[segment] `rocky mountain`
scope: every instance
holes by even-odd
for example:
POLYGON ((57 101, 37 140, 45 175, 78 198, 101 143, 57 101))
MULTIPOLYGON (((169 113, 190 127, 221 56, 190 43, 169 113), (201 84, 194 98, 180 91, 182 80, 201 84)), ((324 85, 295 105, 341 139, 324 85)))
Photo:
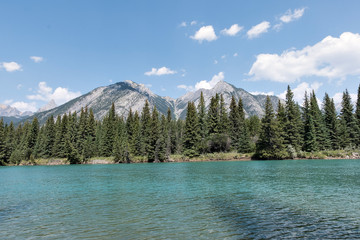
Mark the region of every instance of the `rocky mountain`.
POLYGON ((16 123, 28 118, 28 117, 32 115, 33 113, 28 111, 24 112, 19 111, 17 108, 9 106, 9 105, 0 104, 0 119, 2 118, 5 123, 10 123, 11 121, 14 123, 16 123))
MULTIPOLYGON (((152 109, 155 105, 161 114, 166 114, 169 107, 175 118, 185 119, 186 114, 187 102, 192 101, 198 104, 201 92, 203 92, 207 108, 209 104, 211 97, 218 93, 223 94, 226 105, 230 106, 231 96, 234 95, 237 100, 241 97, 243 101, 244 109, 247 116, 255 115, 264 116, 264 111, 266 95, 253 95, 243 89, 234 86, 221 80, 213 89, 203 89, 193 92, 189 92, 183 96, 177 99, 173 99, 169 97, 162 97, 153 93, 146 87, 142 84, 138 84, 129 80, 124 82, 120 82, 107 86, 97 88, 86 94, 72 100, 62 105, 46 111, 36 113, 35 115, 42 124, 51 115, 55 116, 70 112, 80 112, 82 107, 92 108, 96 119, 101 119, 106 115, 110 108, 112 103, 114 103, 117 114, 127 116, 130 108, 134 111, 141 112, 146 100, 148 100, 152 109)), ((271 97, 274 108, 276 108, 279 98, 272 96, 271 97)))
POLYGON ((50 110, 56 107, 57 107, 57 105, 53 99, 51 100, 45 105, 38 110, 38 112, 42 112, 50 110))

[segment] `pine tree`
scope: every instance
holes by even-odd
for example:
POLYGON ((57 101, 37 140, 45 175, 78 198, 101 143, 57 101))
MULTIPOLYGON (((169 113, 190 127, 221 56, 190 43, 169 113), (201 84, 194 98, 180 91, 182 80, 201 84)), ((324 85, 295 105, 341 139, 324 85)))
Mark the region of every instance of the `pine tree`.
POLYGON ((0 165, 5 165, 6 161, 6 148, 4 128, 3 118, 1 118, 0 121, 0 165))
POLYGON ((142 155, 144 155, 144 156, 148 154, 150 147, 151 149, 150 143, 151 145, 151 116, 149 104, 147 100, 146 100, 142 111, 141 120, 141 129, 142 135, 140 141, 141 139, 142 155))
POLYGON ((148 161, 151 162, 157 161, 159 160, 156 152, 157 141, 158 141, 160 135, 160 131, 159 114, 155 106, 152 112, 152 115, 150 123, 150 131, 149 138, 148 153, 147 151, 148 157, 148 161))
POLYGON ((356 108, 355 116, 356 116, 358 127, 360 130, 360 84, 359 84, 357 97, 356 108))
POLYGON ((340 114, 341 123, 344 128, 345 131, 343 136, 342 147, 354 147, 358 145, 359 145, 359 129, 356 121, 355 116, 353 113, 353 106, 351 102, 351 99, 350 95, 347 90, 343 93, 342 105, 341 103, 342 107, 340 114), (346 140, 345 137, 349 137, 346 140))
POLYGON ((115 106, 113 102, 111 109, 107 115, 103 120, 102 134, 101 143, 101 147, 100 151, 102 156, 108 157, 112 155, 114 142, 116 130, 116 119, 115 106))
POLYGON ((190 157, 194 157, 199 155, 198 148, 198 144, 200 139, 200 135, 198 125, 198 120, 195 105, 193 102, 188 102, 187 110, 187 114, 185 122, 184 133, 183 148, 184 146, 184 155, 190 157))
POLYGON ((229 123, 229 130, 231 141, 231 147, 233 150, 237 150, 239 147, 239 141, 241 130, 241 126, 240 115, 238 109, 238 108, 235 97, 233 96, 232 96, 230 104, 229 123))
POLYGON ((56 123, 56 134, 54 146, 53 151, 53 155, 56 157, 64 158, 67 157, 68 151, 67 153, 66 144, 66 140, 68 140, 70 141, 68 133, 68 115, 66 114, 65 113, 60 121, 60 116, 58 116, 56 123))
POLYGON ((310 114, 314 123, 317 144, 320 150, 330 149, 330 143, 328 133, 325 124, 323 116, 318 105, 314 90, 312 93, 310 96, 310 114))
POLYGON ((156 142, 155 155, 155 161, 157 161, 164 162, 167 158, 166 139, 168 134, 167 133, 167 128, 166 119, 164 115, 162 115, 161 118, 160 131, 159 136, 156 142))
POLYGON ((303 147, 304 151, 310 152, 317 151, 318 149, 318 145, 315 127, 313 117, 313 113, 312 115, 309 99, 306 91, 305 93, 304 108, 303 112, 304 126, 304 145, 303 147))
POLYGON ((198 115, 199 129, 200 137, 199 150, 201 153, 205 153, 207 149, 207 143, 206 143, 208 135, 207 122, 207 117, 205 103, 205 102, 202 90, 201 92, 199 102, 197 107, 198 115))
POLYGON ((279 133, 279 126, 274 114, 272 105, 269 95, 266 99, 265 110, 265 115, 262 120, 259 140, 256 144, 256 150, 254 158, 259 159, 282 159, 286 157, 285 147, 283 143, 283 139, 281 137, 279 133))
POLYGON ((207 122, 208 128, 208 132, 209 136, 213 135, 214 134, 218 134, 220 130, 219 127, 220 118, 219 113, 219 98, 217 93, 216 96, 211 98, 210 104, 208 112, 208 118, 207 122))
POLYGON ((16 148, 15 129, 13 122, 11 120, 11 122, 8 128, 5 140, 5 150, 6 148, 5 155, 5 162, 8 163, 12 153, 15 149, 16 148))
POLYGON ((287 90, 286 97, 286 105, 285 107, 287 119, 285 130, 286 128, 286 134, 285 143, 286 145, 290 145, 296 149, 296 151, 300 150, 302 143, 301 134, 302 122, 300 116, 300 111, 298 106, 295 102, 293 98, 293 93, 290 88, 290 86, 289 85, 287 90))
POLYGON ((114 160, 115 163, 130 163, 130 157, 129 146, 127 132, 127 123, 124 123, 123 119, 122 118, 118 121, 117 128, 117 132, 115 138, 113 150, 114 160))
POLYGON ((227 112, 224 99, 222 93, 220 96, 220 101, 219 112, 220 110, 219 117, 220 117, 219 122, 219 133, 223 134, 227 134, 228 132, 229 125, 229 121, 227 112))
POLYGON ((333 99, 330 99, 329 95, 326 92, 325 95, 323 103, 324 119, 325 125, 329 134, 329 138, 331 143, 331 148, 334 149, 338 149, 339 147, 339 140, 340 142, 339 135, 339 127, 337 119, 337 115, 335 105, 333 99))
POLYGON ((245 122, 245 112, 243 106, 242 100, 240 97, 238 103, 239 121, 240 127, 238 147, 238 152, 243 153, 251 152, 252 149, 251 144, 250 136, 248 131, 247 126, 245 122))
POLYGON ((287 118, 286 111, 284 106, 279 99, 278 104, 277 113, 276 115, 277 121, 279 125, 279 129, 281 137, 284 139, 286 138, 286 126, 288 126, 287 122, 287 118))
POLYGON ((141 125, 140 120, 139 113, 136 111, 134 115, 134 152, 133 154, 137 156, 140 156, 144 153, 142 152, 143 146, 142 148, 143 142, 143 136, 141 130, 141 125))

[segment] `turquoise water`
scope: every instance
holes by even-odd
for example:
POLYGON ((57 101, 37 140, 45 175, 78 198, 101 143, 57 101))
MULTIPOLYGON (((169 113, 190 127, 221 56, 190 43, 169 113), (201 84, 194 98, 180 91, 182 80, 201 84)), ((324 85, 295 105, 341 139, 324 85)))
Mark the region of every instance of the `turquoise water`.
POLYGON ((48 166, 0 167, 0 238, 5 239, 143 239, 229 239, 308 238, 313 239, 346 238, 353 239, 360 238, 360 160, 301 160, 297 161, 211 162, 144 164, 104 165, 48 166))

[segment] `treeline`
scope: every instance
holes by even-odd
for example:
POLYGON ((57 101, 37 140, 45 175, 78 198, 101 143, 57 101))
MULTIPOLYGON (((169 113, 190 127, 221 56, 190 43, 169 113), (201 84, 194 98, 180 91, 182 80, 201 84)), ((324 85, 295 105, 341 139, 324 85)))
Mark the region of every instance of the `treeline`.
POLYGON ((172 154, 184 155, 191 158, 206 153, 236 151, 240 153, 247 153, 254 152, 253 159, 276 159, 295 158, 301 152, 314 152, 322 150, 331 150, 357 148, 360 144, 360 85, 355 113, 348 90, 343 93, 342 104, 340 114, 336 112, 334 101, 326 93, 321 110, 314 92, 309 94, 305 93, 303 107, 294 102, 292 90, 288 87, 285 104, 279 101, 275 112, 269 97, 267 97, 264 117, 260 120, 256 115, 246 118, 242 100, 236 101, 233 95, 229 108, 226 107, 223 96, 217 94, 211 98, 209 108, 205 109, 205 102, 202 92, 197 106, 192 102, 188 102, 186 120, 173 120, 170 108, 166 116, 159 114, 156 108, 151 109, 147 100, 141 113, 130 111, 127 116, 118 116, 115 111, 114 103, 102 122, 95 120, 94 115, 91 109, 83 108, 79 115, 72 113, 57 116, 56 121, 52 115, 47 120, 45 124, 41 126, 36 118, 15 128, 13 123, 5 124, 0 120, 0 165, 18 164, 22 161, 32 161, 37 158, 67 158, 72 164, 85 163, 91 157, 112 157, 115 162, 129 162, 140 159, 150 162, 160 162, 167 161, 172 154))

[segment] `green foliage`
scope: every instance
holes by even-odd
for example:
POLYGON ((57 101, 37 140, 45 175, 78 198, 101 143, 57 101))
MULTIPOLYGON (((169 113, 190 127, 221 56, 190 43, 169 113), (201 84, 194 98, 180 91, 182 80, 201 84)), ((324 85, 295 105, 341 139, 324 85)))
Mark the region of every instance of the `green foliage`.
POLYGON ((347 147, 354 146, 358 146, 360 140, 359 127, 355 118, 355 116, 353 113, 353 106, 351 102, 351 98, 350 95, 347 90, 343 93, 342 103, 341 104, 342 106, 340 114, 341 127, 340 127, 343 133, 343 135, 341 139, 341 147, 345 148, 347 147))
POLYGON ((190 157, 194 157, 199 155, 199 145, 200 137, 198 125, 198 120, 195 105, 193 102, 189 102, 188 105, 187 109, 187 113, 184 130, 184 138, 183 143, 184 151, 184 155, 190 157))

